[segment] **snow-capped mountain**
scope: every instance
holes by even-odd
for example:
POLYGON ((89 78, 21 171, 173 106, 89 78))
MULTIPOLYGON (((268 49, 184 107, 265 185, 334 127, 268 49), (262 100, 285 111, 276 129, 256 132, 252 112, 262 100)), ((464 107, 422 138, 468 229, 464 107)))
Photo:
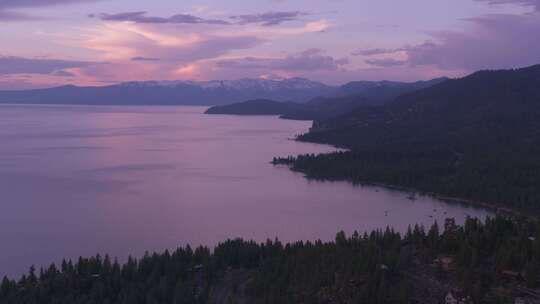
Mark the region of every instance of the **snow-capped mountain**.
POLYGON ((0 92, 0 103, 27 103, 50 104, 143 105, 221 105, 261 98, 279 101, 291 101, 304 102, 318 96, 328 96, 333 94, 338 88, 301 78, 294 78, 281 80, 247 79, 235 80, 193 81, 145 81, 127 82, 109 86, 99 87, 87 87, 65 86, 46 89, 23 91, 8 91, 0 92))
POLYGON ((176 81, 147 81, 127 82, 109 86, 99 87, 79 87, 71 85, 46 89, 22 91, 0 91, 0 103, 53 104, 98 105, 222 105, 257 99, 268 99, 276 101, 283 101, 306 102, 316 97, 330 97, 351 96, 362 97, 378 104, 396 97, 401 94, 425 87, 444 80, 440 79, 410 83, 379 81, 374 82, 368 81, 352 82, 342 86, 336 87, 302 78, 293 78, 280 80, 262 79, 250 79, 246 78, 237 80, 189 81, 180 80, 176 81))
POLYGON ((259 90, 274 91, 282 89, 297 89, 301 90, 308 89, 328 89, 330 86, 303 78, 292 78, 280 80, 263 79, 243 78, 244 79, 232 80, 220 80, 204 81, 174 80, 152 81, 127 82, 120 84, 124 86, 135 87, 167 87, 172 88, 184 86, 193 86, 205 89, 218 89, 241 90, 259 90))

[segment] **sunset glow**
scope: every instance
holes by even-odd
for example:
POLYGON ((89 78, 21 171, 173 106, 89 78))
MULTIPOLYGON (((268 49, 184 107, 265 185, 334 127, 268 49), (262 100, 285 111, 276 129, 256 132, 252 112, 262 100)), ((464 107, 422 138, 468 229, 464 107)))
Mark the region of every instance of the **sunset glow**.
POLYGON ((508 68, 529 65, 540 61, 540 42, 530 40, 540 28, 540 15, 537 0, 509 1, 474 0, 440 1, 419 0, 403 2, 391 1, 338 1, 316 0, 288 1, 266 0, 255 3, 239 0, 229 2, 209 1, 205 2, 161 0, 149 7, 145 1, 112 0, 56 1, 28 0, 24 1, 7 1, 0 4, 0 34, 3 42, 0 46, 0 89, 18 89, 72 84, 81 85, 104 85, 128 80, 225 79, 272 77, 304 77, 330 84, 340 84, 353 80, 415 80, 443 76, 460 76, 479 69, 508 68))

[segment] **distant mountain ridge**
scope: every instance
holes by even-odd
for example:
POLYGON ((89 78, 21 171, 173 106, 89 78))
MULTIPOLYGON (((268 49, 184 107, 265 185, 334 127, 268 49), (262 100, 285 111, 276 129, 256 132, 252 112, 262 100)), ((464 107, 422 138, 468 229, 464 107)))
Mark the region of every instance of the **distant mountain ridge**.
POLYGON ((476 142, 497 141, 503 139, 520 140, 515 127, 520 126, 527 135, 539 140, 538 131, 540 125, 535 117, 540 114, 540 64, 530 67, 508 70, 480 71, 459 79, 453 79, 400 96, 383 107, 360 107, 353 111, 332 119, 315 123, 312 134, 306 134, 305 138, 317 138, 328 135, 331 143, 339 145, 357 146, 372 145, 364 139, 375 137, 378 145, 385 144, 397 145, 403 148, 403 144, 416 146, 420 139, 431 146, 442 144, 446 145, 451 141, 458 147, 462 145, 466 138, 476 142), (500 128, 503 123, 506 128, 500 128))
POLYGON ((279 81, 275 80, 255 79, 245 79, 226 81, 208 81, 204 82, 188 81, 152 81, 128 82, 102 87, 79 87, 71 85, 52 88, 21 91, 0 91, 0 103, 31 104, 62 104, 85 105, 220 105, 261 98, 283 101, 293 100, 303 102, 317 96, 331 95, 337 88, 320 83, 301 78, 292 78, 279 81))
POLYGON ((330 88, 330 86, 303 78, 291 78, 280 80, 241 78, 243 79, 231 80, 218 80, 204 81, 182 80, 149 81, 138 81, 126 82, 119 84, 125 86, 151 86, 176 87, 186 85, 196 86, 206 89, 228 89, 232 90, 236 89, 240 90, 245 89, 257 89, 269 91, 284 89, 318 89, 326 87, 330 88))
POLYGON ((341 86, 337 97, 354 96, 364 98, 369 105, 381 105, 396 98, 401 95, 429 87, 444 82, 450 78, 441 77, 425 81, 407 82, 383 81, 353 81, 341 86))
POLYGON ((323 120, 338 116, 354 110, 355 108, 363 106, 378 106, 383 105, 403 94, 409 93, 438 84, 447 80, 446 78, 438 78, 427 81, 420 81, 412 83, 392 82, 387 81, 375 82, 366 81, 352 82, 338 88, 328 97, 322 96, 316 97, 303 104, 265 100, 253 100, 245 102, 236 103, 224 106, 216 106, 209 109, 205 114, 225 114, 248 115, 281 115, 281 117, 286 119, 307 120, 323 120))
POLYGON ((332 86, 302 78, 294 78, 279 80, 245 78, 236 80, 190 81, 134 81, 100 87, 81 87, 70 85, 51 88, 20 91, 0 91, 0 103, 27 104, 59 104, 82 105, 222 105, 256 99, 268 99, 278 101, 285 101, 306 102, 316 97, 335 97, 359 94, 369 96, 381 96, 381 100, 387 100, 386 95, 380 93, 383 88, 386 92, 391 87, 395 94, 401 93, 404 87, 410 87, 411 84, 384 81, 380 82, 352 82, 343 86, 332 86))

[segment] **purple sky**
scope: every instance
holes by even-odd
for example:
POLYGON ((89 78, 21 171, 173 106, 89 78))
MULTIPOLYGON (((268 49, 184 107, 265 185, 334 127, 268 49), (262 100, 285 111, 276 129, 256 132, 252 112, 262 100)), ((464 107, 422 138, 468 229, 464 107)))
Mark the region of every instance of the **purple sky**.
POLYGON ((151 2, 140 0, 0 0, 0 89, 23 89, 68 84, 101 85, 134 80, 186 79, 201 80, 251 77, 272 78, 304 77, 332 84, 339 84, 354 80, 401 80, 410 81, 445 76, 460 76, 479 69, 510 68, 540 63, 540 0, 377 0, 231 0, 227 1, 157 0, 151 2))

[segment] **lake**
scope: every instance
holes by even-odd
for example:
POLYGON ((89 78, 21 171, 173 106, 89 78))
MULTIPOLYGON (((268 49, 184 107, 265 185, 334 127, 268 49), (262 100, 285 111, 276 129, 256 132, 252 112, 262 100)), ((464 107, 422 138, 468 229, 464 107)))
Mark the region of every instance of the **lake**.
POLYGON ((446 217, 455 217, 459 223, 468 215, 483 217, 488 214, 486 210, 444 203, 425 196, 410 201, 409 194, 375 187, 361 187, 342 182, 318 182, 310 181, 284 167, 274 167, 270 163, 273 157, 334 151, 333 147, 292 141, 292 137, 308 130, 311 122, 283 120, 276 117, 203 115, 204 107, 13 106, 5 105, 0 107, 0 275, 18 276, 34 264, 38 267, 61 259, 107 253, 122 259, 129 255, 140 256, 146 251, 158 251, 183 245, 213 245, 228 238, 241 237, 261 241, 277 237, 284 241, 307 240, 331 240, 340 229, 348 233, 391 226, 404 232, 409 224, 420 223, 429 226, 436 218, 441 224, 446 217))

